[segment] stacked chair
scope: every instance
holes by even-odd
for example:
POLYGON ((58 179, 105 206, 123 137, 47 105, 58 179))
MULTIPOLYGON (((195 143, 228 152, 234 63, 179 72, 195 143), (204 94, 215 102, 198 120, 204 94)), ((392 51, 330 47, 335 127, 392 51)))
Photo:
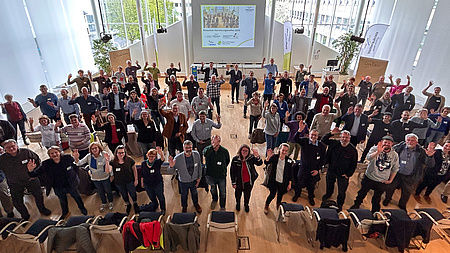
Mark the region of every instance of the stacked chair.
POLYGON ((196 213, 174 213, 172 216, 168 215, 164 228, 164 250, 173 252, 177 250, 179 244, 183 250, 191 252, 198 252, 200 248, 200 234, 199 225, 197 221, 197 217, 196 213))
POLYGON ((344 213, 332 208, 318 208, 312 210, 317 224, 316 238, 320 243, 320 249, 327 248, 334 247, 338 247, 341 245, 344 252, 348 251, 348 243, 350 228, 350 221, 344 213))
POLYGON ((299 204, 282 202, 278 211, 278 215, 277 219, 276 226, 277 241, 280 242, 280 234, 281 230, 280 228, 282 223, 286 223, 290 226, 299 228, 302 223, 306 230, 307 240, 313 246, 312 241, 313 243, 313 234, 314 228, 312 222, 312 215, 309 207, 299 204))
POLYGON ((205 248, 205 253, 207 250, 207 246, 209 234, 210 231, 224 232, 235 233, 236 239, 236 252, 240 251, 237 244, 238 240, 238 224, 236 216, 234 212, 222 211, 213 211, 208 215, 207 226, 207 230, 205 248))

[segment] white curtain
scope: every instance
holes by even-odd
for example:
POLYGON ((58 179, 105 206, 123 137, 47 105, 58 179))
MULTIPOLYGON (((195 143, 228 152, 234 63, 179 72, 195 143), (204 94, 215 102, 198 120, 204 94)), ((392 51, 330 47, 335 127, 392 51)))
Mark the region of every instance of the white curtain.
POLYGON ((35 42, 31 30, 22 1, 16 0, 11 1, 2 1, 2 9, 0 17, 0 31, 2 31, 2 36, 0 36, 0 53, 1 57, 0 64, 0 68, 2 72, 2 76, 0 86, 0 101, 3 101, 4 94, 9 93, 13 95, 15 100, 22 102, 26 102, 26 97, 33 97, 39 92, 38 88, 40 84, 45 84, 46 81, 35 42))
MULTIPOLYGON (((435 14, 427 35, 418 63, 413 73, 413 84, 416 90, 415 94, 419 94, 422 89, 427 85, 430 80, 434 80, 435 86, 439 86, 443 89, 441 93, 447 98, 447 105, 449 105, 450 98, 449 79, 449 72, 450 50, 448 43, 450 40, 450 29, 448 12, 450 9, 450 1, 446 0, 440 0, 437 5, 435 14)), ((433 90, 434 85, 429 91, 433 90)))
POLYGON ((397 0, 390 26, 384 37, 379 49, 376 54, 376 58, 386 59, 390 61, 386 72, 387 75, 392 74, 396 77, 401 77, 406 83, 406 75, 411 75, 413 63, 423 37, 427 22, 434 4, 436 0, 397 0))
POLYGON ((88 35, 81 7, 90 7, 89 3, 84 4, 85 1, 40 0, 38 1, 30 0, 26 0, 27 5, 32 23, 35 31, 37 40, 43 60, 44 66, 47 71, 50 86, 55 86, 66 82, 69 73, 76 77, 78 69, 87 69, 93 67, 93 61, 89 43, 88 35))
POLYGON ((375 5, 374 6, 369 14, 370 18, 370 23, 371 25, 376 24, 389 24, 390 18, 392 13, 394 9, 395 1, 397 0, 372 0, 370 1, 375 1, 375 5))

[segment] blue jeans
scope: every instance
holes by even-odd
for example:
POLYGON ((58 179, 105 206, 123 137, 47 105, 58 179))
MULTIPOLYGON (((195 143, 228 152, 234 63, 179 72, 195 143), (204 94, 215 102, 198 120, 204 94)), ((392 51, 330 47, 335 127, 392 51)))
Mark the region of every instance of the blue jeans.
POLYGON ((78 206, 79 209, 83 212, 87 212, 79 192, 78 191, 76 187, 70 187, 68 188, 54 188, 55 195, 59 198, 60 203, 62 211, 62 214, 66 214, 69 212, 67 194, 70 194, 76 202, 78 206))
POLYGON ((275 150, 274 149, 277 141, 277 137, 275 137, 272 135, 265 134, 266 144, 267 144, 266 151, 269 149, 275 150))
POLYGON ((129 204, 129 195, 135 204, 136 201, 137 203, 137 198, 136 189, 134 185, 134 182, 131 182, 127 184, 120 184, 122 185, 116 184, 116 185, 122 197, 126 204, 129 204))
POLYGON ((101 199, 102 204, 107 204, 107 198, 109 202, 113 202, 113 196, 110 181, 109 177, 108 179, 107 179, 100 181, 93 181, 94 184, 98 192, 97 192, 101 199))
POLYGON ((164 192, 164 184, 165 183, 161 182, 156 185, 153 185, 145 184, 145 189, 151 201, 158 204, 158 200, 159 201, 159 205, 161 210, 162 211, 166 210, 166 206, 164 192))
POLYGON ((187 207, 188 206, 187 201, 189 191, 190 189, 191 195, 191 196, 194 206, 198 205, 198 194, 196 185, 197 181, 192 181, 194 182, 183 183, 185 182, 179 182, 180 189, 181 193, 181 203, 182 207, 187 207))
POLYGON ((426 144, 430 144, 428 143, 433 142, 437 144, 444 135, 444 132, 442 132, 431 130, 430 133, 431 134, 427 137, 426 144))
POLYGON ((158 128, 159 130, 160 124, 164 127, 165 126, 164 117, 157 111, 151 110, 151 116, 154 121, 157 128, 158 128))
POLYGON ((218 201, 218 194, 217 187, 219 188, 220 198, 220 206, 221 208, 225 208, 226 202, 226 179, 222 179, 216 178, 210 176, 206 176, 206 180, 209 186, 210 185, 211 186, 211 190, 212 200, 216 202, 218 201))

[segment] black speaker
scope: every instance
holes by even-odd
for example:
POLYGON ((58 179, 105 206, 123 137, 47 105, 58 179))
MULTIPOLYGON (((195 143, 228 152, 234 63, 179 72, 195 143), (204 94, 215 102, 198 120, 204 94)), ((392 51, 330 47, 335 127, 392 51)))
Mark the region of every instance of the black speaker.
POLYGON ((167 33, 167 29, 163 27, 161 27, 157 29, 157 33, 167 33))
POLYGON ((294 31, 294 33, 299 34, 303 34, 304 32, 304 27, 299 27, 301 28, 296 28, 294 31))
POLYGON ((360 43, 364 43, 365 39, 365 38, 360 37, 352 35, 350 39, 351 41, 355 41, 360 43))
POLYGON ((101 40, 105 43, 109 42, 112 38, 112 35, 110 34, 104 34, 101 38, 101 40))

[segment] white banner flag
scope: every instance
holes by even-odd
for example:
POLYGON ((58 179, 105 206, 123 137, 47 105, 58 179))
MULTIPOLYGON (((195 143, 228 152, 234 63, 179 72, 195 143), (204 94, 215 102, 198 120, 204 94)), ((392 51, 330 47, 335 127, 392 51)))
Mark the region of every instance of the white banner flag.
POLYGON ((291 56, 292 45, 292 41, 293 29, 292 24, 290 21, 286 21, 284 24, 284 42, 283 46, 284 48, 283 67, 284 70, 290 70, 291 56))
POLYGON ((366 33, 365 40, 360 53, 360 56, 365 57, 374 57, 376 52, 378 49, 389 25, 383 24, 375 24, 368 28, 368 29, 366 33))
POLYGON ((158 57, 158 51, 156 33, 157 35, 156 21, 154 17, 153 19, 153 32, 154 38, 155 54, 157 66, 159 66, 158 57))

